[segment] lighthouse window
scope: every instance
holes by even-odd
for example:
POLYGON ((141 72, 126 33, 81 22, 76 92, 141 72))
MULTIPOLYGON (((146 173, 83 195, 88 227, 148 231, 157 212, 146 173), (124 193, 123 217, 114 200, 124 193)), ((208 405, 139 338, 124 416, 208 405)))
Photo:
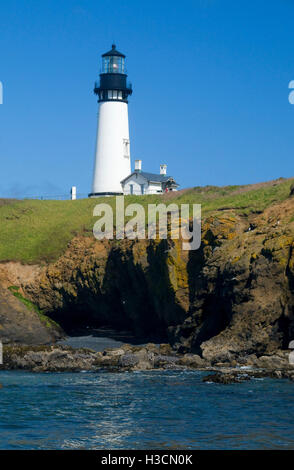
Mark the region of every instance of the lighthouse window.
POLYGON ((122 99, 122 91, 118 91, 118 99, 122 99))
POLYGON ((113 92, 113 99, 117 99, 117 92, 115 89, 113 92))
POLYGON ((123 141, 124 153, 124 157, 129 158, 130 154, 129 149, 129 141, 128 139, 124 139, 123 141))
POLYGON ((104 74, 105 73, 124 73, 125 68, 124 67, 124 58, 116 56, 107 56, 103 58, 102 69, 104 74))

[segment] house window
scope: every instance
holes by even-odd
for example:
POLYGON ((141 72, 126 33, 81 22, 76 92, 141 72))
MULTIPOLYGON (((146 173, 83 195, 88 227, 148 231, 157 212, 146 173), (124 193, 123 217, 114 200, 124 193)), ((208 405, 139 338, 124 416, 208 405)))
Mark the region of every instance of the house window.
POLYGON ((130 194, 133 195, 133 184, 131 184, 129 185, 130 189, 130 194))
POLYGON ((130 158, 130 143, 128 139, 123 139, 123 153, 124 157, 129 158, 130 158))
POLYGON ((140 184, 141 188, 141 193, 143 196, 144 192, 144 184, 140 184))

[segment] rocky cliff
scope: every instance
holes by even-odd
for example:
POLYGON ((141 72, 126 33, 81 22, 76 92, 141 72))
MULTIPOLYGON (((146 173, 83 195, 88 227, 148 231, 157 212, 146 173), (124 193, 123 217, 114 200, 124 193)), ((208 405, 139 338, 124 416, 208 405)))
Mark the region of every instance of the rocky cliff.
POLYGON ((24 343, 28 345, 39 343, 49 343, 60 337, 62 333, 59 328, 54 326, 44 315, 38 315, 36 311, 27 306, 7 289, 0 286, 0 339, 5 343, 9 342, 24 343))
MULTIPOLYGON (((180 240, 148 240, 96 241, 90 233, 75 234, 55 261, 30 265, 13 262, 3 262, 0 269, 1 299, 6 298, 8 287, 15 286, 22 298, 31 302, 39 310, 32 312, 23 325, 23 338, 13 331, 14 317, 0 307, 0 337, 6 341, 27 342, 26 332, 29 327, 35 331, 34 341, 41 343, 53 341, 60 333, 51 323, 43 336, 37 328, 46 327, 37 312, 56 321, 68 332, 83 326, 108 326, 133 330, 135 334, 145 337, 149 340, 169 341, 179 352, 195 352, 210 361, 220 362, 252 354, 260 356, 285 348, 294 335, 294 197, 289 195, 291 180, 287 184, 287 196, 280 198, 274 196, 268 204, 262 204, 260 209, 249 210, 245 207, 222 204, 206 212, 203 218, 201 248, 194 251, 183 251, 180 240)), ((235 189, 238 202, 239 192, 247 193, 246 189, 235 189)))

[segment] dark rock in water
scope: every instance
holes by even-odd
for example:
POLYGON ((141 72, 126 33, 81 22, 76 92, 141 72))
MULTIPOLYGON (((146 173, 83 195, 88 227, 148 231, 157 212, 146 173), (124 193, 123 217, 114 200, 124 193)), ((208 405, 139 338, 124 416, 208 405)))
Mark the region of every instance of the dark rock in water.
POLYGON ((289 369, 291 370, 257 370, 249 372, 250 376, 254 378, 263 378, 267 377, 279 379, 288 379, 292 381, 294 381, 294 368, 293 370, 289 369))
POLYGON ((250 380, 250 377, 247 375, 241 375, 233 373, 214 373, 216 374, 211 374, 206 376, 201 380, 204 382, 212 382, 216 383, 225 384, 240 383, 247 380, 250 380))

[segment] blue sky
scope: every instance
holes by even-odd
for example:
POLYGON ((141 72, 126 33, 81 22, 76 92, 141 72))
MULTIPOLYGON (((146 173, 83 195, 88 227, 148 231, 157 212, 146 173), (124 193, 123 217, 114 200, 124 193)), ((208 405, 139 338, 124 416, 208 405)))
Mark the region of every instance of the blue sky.
POLYGON ((115 41, 118 49, 127 55, 128 74, 134 90, 129 106, 132 161, 140 157, 145 171, 158 172, 160 163, 168 163, 168 173, 174 176, 182 186, 242 184, 293 176, 293 150, 294 108, 288 101, 288 84, 294 77, 294 0, 278 0, 239 1, 231 0, 184 0, 180 2, 161 0, 136 1, 100 0, 11 0, 0 5, 0 77, 4 90, 4 102, 0 107, 0 151, 1 167, 0 196, 61 195, 68 193, 71 186, 76 185, 80 194, 86 194, 90 191, 93 165, 98 101, 93 93, 93 82, 99 77, 100 57, 115 41))

